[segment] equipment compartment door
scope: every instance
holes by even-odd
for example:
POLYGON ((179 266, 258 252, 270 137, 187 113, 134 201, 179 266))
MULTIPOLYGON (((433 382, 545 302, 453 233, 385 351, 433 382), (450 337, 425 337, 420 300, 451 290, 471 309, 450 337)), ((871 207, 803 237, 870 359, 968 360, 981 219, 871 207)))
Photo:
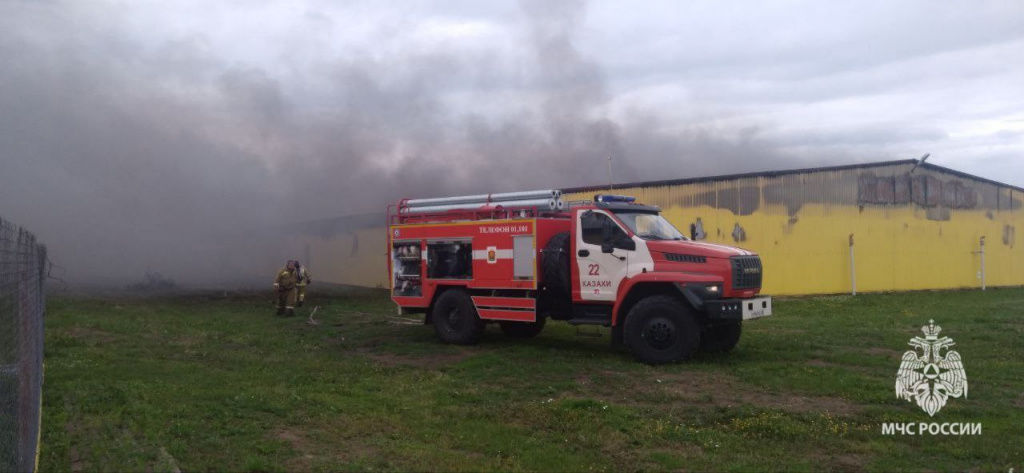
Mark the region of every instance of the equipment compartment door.
POLYGON ((535 260, 534 235, 517 235, 512 237, 513 243, 514 279, 534 280, 536 263, 535 260))
POLYGON ((422 263, 421 242, 417 240, 394 240, 392 246, 392 296, 417 297, 422 297, 422 263))
POLYGON ((611 253, 603 253, 603 247, 628 238, 627 233, 605 212, 598 210, 588 210, 580 213, 576 223, 577 227, 576 238, 576 258, 579 277, 577 289, 581 299, 591 301, 615 301, 619 285, 626 275, 628 251, 618 248, 613 248, 611 253))

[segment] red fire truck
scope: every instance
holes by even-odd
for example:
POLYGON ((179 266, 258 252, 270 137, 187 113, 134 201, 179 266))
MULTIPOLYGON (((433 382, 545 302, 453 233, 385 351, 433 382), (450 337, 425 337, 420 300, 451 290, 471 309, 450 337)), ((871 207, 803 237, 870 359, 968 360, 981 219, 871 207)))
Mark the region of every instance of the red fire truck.
POLYGON ((423 313, 442 342, 471 345, 480 339, 486 323, 497 322, 506 336, 532 337, 540 333, 547 319, 611 327, 612 342, 625 344, 639 361, 656 365, 688 359, 698 350, 723 352, 731 350, 740 338, 742 321, 772 315, 771 297, 758 296, 762 280, 762 265, 759 256, 743 249, 689 240, 660 215, 658 207, 640 204, 628 196, 596 195, 593 201, 564 203, 559 190, 408 200, 389 207, 388 261, 392 295, 400 314, 423 313))

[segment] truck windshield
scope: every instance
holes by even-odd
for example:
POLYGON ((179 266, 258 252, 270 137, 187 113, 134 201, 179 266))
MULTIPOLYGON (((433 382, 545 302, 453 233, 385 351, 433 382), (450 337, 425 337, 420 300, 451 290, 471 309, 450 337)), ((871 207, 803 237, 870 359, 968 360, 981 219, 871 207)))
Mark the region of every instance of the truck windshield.
POLYGON ((687 240, 675 227, 660 215, 651 213, 631 212, 615 212, 615 215, 634 233, 641 238, 648 240, 687 240))

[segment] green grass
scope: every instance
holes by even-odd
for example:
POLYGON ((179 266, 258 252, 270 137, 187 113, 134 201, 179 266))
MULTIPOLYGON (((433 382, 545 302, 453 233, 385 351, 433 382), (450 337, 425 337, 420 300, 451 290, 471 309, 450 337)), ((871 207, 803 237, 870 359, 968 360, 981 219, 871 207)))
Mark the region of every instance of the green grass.
POLYGON ((552 322, 536 340, 506 340, 494 326, 478 346, 458 347, 436 343, 431 327, 400 323, 386 294, 374 291, 318 295, 314 286, 311 296, 321 326, 306 325, 304 317, 276 319, 267 300, 259 295, 150 297, 50 297, 47 319, 42 470, 190 471, 483 470, 613 471, 658 470, 1005 470, 1024 467, 1024 388, 1023 381, 1024 290, 837 296, 775 301, 775 315, 745 325, 743 340, 734 352, 656 368, 635 363, 625 351, 609 349, 607 332, 601 338, 579 337, 572 326, 552 322), (940 324, 962 354, 970 385, 969 399, 953 399, 933 418, 893 394, 893 382, 901 353, 930 317, 940 324), (982 436, 882 436, 882 422, 982 422, 982 436))

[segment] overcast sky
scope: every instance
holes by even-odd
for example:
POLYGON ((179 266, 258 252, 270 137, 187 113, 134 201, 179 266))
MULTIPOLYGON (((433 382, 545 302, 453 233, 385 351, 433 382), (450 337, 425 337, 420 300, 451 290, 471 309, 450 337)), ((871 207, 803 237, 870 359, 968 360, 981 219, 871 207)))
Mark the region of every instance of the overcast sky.
POLYGON ((490 1, 168 1, 0 0, 0 216, 24 224, 50 244, 55 260, 69 266, 73 278, 117 263, 129 279, 146 268, 182 276, 204 260, 203 272, 218 271, 212 248, 269 225, 376 211, 398 198, 575 186, 607 182, 606 158, 612 156, 616 182, 912 158, 931 152, 930 162, 1024 187, 1024 3, 972 1, 727 2, 675 1, 508 2, 490 1))

